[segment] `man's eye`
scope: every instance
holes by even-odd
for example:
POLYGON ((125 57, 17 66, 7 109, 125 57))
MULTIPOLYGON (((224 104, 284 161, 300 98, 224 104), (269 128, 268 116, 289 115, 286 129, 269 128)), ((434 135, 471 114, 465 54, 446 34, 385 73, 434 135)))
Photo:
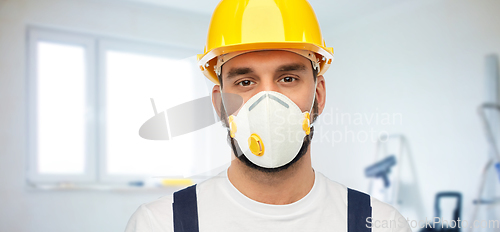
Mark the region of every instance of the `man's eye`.
POLYGON ((283 78, 279 81, 282 82, 292 82, 296 80, 297 80, 297 78, 291 77, 286 77, 284 78, 283 78))
POLYGON ((243 81, 242 81, 238 83, 237 84, 241 86, 248 86, 252 84, 253 83, 255 83, 249 80, 245 80, 243 81))

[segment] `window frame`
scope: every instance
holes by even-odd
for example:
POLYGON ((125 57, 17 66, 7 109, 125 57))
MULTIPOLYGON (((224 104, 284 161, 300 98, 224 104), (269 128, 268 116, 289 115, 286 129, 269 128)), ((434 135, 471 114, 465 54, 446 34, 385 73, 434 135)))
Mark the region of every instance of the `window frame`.
POLYGON ((95 61, 91 58, 95 57, 95 41, 91 37, 70 32, 64 33, 52 30, 33 27, 28 27, 27 37, 28 64, 27 95, 28 155, 28 166, 27 171, 28 181, 46 184, 51 183, 69 182, 82 183, 94 182, 96 178, 95 156, 91 155, 96 146, 91 137, 95 134, 95 127, 92 125, 95 120, 94 114, 90 105, 96 100, 91 88, 95 83, 95 79, 91 77, 95 75, 95 61), (37 98, 38 92, 38 75, 37 71, 38 67, 38 42, 44 42, 80 46, 84 49, 86 62, 85 67, 86 72, 85 75, 86 80, 85 99, 86 104, 85 127, 85 165, 83 174, 44 174, 38 173, 38 148, 37 144, 38 122, 37 124, 38 112, 37 98))
POLYGON ((149 175, 112 175, 107 172, 106 135, 105 127, 106 113, 106 59, 106 52, 110 50, 145 55, 159 56, 169 58, 177 58, 196 55, 197 49, 176 45, 103 36, 29 25, 26 29, 27 59, 26 97, 27 123, 27 158, 26 167, 27 182, 30 186, 71 184, 86 186, 100 186, 104 185, 115 186, 122 186, 134 181, 143 181, 149 175), (38 75, 37 71, 38 61, 38 42, 45 42, 61 44, 82 46, 85 52, 86 70, 85 77, 86 84, 85 94, 86 104, 85 127, 86 131, 85 138, 85 165, 83 174, 43 174, 38 172, 37 121, 37 91, 38 75))
MULTIPOLYGON (((99 181, 105 183, 122 184, 126 184, 133 182, 141 181, 151 176, 145 175, 112 175, 107 172, 107 157, 105 153, 106 149, 106 131, 105 126, 106 116, 106 100, 104 97, 106 94, 106 74, 107 70, 106 57, 106 51, 113 51, 137 54, 142 55, 156 56, 168 58, 184 58, 191 54, 195 54, 196 50, 182 47, 166 46, 151 44, 139 43, 115 39, 104 39, 98 41, 97 57, 99 58, 98 66, 100 67, 98 73, 98 95, 99 97, 97 105, 98 111, 98 142, 101 146, 98 146, 98 163, 99 181)), ((179 178, 179 176, 175 176, 171 178, 179 178)), ((150 114, 153 116, 153 109, 150 114)))

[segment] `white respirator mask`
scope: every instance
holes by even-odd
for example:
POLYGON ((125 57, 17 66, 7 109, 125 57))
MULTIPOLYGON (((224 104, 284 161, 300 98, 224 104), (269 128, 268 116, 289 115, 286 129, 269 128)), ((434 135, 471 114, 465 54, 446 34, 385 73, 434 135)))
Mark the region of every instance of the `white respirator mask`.
POLYGON ((265 168, 276 168, 285 165, 294 159, 301 149, 305 136, 310 134, 312 125, 310 117, 310 113, 313 107, 315 97, 313 97, 313 102, 309 111, 302 112, 300 108, 291 100, 283 94, 272 91, 263 91, 258 93, 251 98, 244 104, 236 115, 230 115, 228 118, 229 130, 230 136, 236 140, 240 149, 246 157, 250 161, 258 166, 265 168))

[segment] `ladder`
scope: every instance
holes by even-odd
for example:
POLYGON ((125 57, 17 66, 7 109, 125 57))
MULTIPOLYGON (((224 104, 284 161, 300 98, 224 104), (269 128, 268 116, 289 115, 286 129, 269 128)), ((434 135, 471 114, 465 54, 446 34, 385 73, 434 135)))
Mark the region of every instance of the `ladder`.
MULTIPOLYGON (((488 119, 487 110, 492 110, 496 111, 500 114, 500 105, 491 103, 484 103, 478 108, 478 112, 482 121, 487 140, 491 149, 490 156, 488 160, 484 166, 482 170, 480 182, 478 191, 476 197, 473 202, 475 206, 474 207, 472 216, 472 220, 476 220, 478 212, 481 205, 485 205, 500 204, 500 197, 496 197, 489 199, 482 198, 484 190, 486 186, 487 174, 491 168, 495 168, 499 179, 500 184, 500 154, 494 134, 493 126, 488 119)), ((473 227, 469 227, 469 232, 473 231, 473 227)))

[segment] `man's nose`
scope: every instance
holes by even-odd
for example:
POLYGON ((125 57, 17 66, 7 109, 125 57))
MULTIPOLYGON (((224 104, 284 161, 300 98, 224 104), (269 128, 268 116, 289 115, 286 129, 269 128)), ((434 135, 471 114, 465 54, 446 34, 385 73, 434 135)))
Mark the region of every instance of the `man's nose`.
POLYGON ((258 91, 271 91, 280 92, 279 86, 277 82, 271 77, 267 77, 265 78, 261 78, 261 82, 258 86, 258 91))

